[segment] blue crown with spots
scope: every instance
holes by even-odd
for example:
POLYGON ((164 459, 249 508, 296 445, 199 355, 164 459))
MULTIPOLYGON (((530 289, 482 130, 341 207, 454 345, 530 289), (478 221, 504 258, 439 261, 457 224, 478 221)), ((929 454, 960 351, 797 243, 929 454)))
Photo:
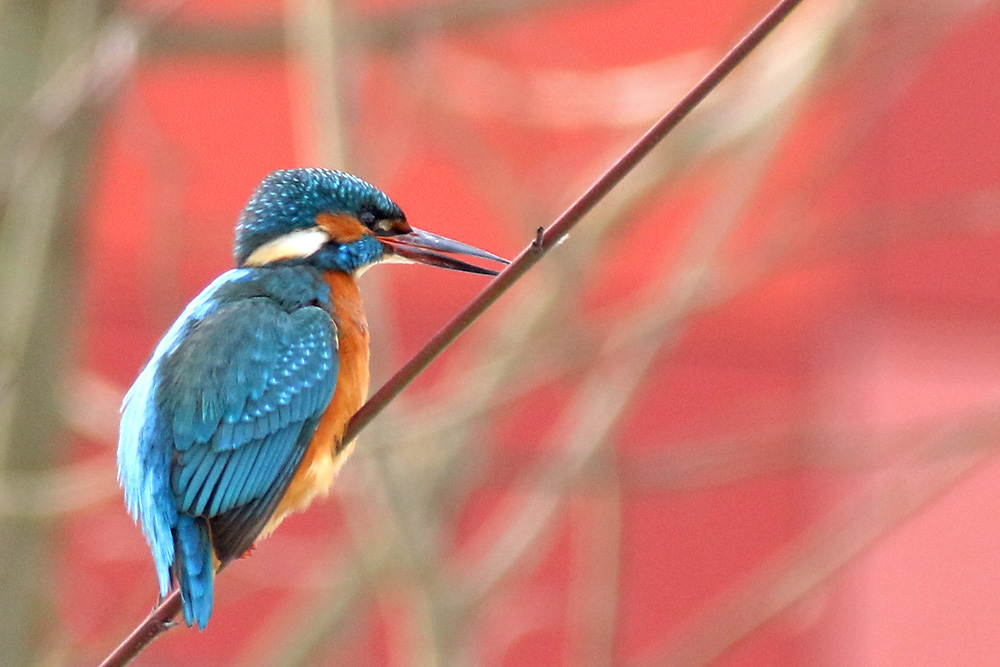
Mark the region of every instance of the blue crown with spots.
POLYGON ((389 197, 372 185, 353 175, 333 170, 314 168, 299 168, 273 172, 264 179, 254 192, 241 214, 235 232, 234 255, 237 265, 242 264, 256 248, 273 239, 290 232, 315 226, 315 218, 319 213, 348 214, 357 217, 368 210, 378 219, 404 218, 403 212, 389 197))

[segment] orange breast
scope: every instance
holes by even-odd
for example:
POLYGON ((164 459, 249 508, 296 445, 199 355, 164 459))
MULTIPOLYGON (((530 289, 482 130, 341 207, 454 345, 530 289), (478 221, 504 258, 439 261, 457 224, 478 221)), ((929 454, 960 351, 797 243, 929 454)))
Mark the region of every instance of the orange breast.
POLYGON ((336 474, 353 449, 354 443, 341 443, 341 437, 349 420, 365 401, 369 386, 369 334, 359 289, 352 275, 330 272, 324 276, 330 287, 334 309, 333 318, 337 329, 339 369, 334 395, 322 416, 315 434, 301 464, 282 499, 260 535, 265 538, 289 514, 304 510, 317 495, 325 495, 329 490, 336 474))

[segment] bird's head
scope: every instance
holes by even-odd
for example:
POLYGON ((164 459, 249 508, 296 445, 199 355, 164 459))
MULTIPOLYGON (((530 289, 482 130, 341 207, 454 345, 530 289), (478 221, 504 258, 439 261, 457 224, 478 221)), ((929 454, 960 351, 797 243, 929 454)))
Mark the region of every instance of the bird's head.
POLYGON ((372 264, 383 261, 415 262, 475 273, 495 275, 495 271, 464 262, 448 255, 457 254, 508 263, 500 257, 468 245, 413 228, 407 222, 402 210, 380 190, 353 175, 325 169, 301 168, 274 172, 262 181, 244 209, 237 224, 234 253, 238 266, 263 266, 286 262, 304 262, 326 271, 356 272, 372 264))

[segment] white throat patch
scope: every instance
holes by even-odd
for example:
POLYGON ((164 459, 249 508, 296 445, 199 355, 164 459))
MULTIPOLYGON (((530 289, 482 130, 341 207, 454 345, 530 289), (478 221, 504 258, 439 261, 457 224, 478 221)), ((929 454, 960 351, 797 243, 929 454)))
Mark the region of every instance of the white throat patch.
POLYGON ((318 227, 294 231, 271 240, 254 250, 244 263, 244 266, 263 266, 276 261, 308 257, 317 252, 331 238, 326 231, 318 227))

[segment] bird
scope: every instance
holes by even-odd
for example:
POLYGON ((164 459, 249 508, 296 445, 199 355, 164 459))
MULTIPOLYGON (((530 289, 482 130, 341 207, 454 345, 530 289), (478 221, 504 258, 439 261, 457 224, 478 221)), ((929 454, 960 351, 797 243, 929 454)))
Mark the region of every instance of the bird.
POLYGON ((211 618, 216 573, 273 531, 289 514, 303 510, 318 496, 327 494, 339 469, 355 447, 342 439, 347 422, 367 398, 369 379, 369 332, 356 277, 373 264, 392 262, 418 263, 489 276, 498 272, 460 260, 454 254, 508 264, 492 253, 410 226, 401 208, 381 191, 358 176, 318 167, 274 171, 259 184, 237 220, 233 253, 236 267, 219 276, 188 304, 157 345, 123 400, 117 453, 118 475, 128 512, 141 527, 155 564, 160 600, 179 587, 185 624, 204 630, 211 618))

